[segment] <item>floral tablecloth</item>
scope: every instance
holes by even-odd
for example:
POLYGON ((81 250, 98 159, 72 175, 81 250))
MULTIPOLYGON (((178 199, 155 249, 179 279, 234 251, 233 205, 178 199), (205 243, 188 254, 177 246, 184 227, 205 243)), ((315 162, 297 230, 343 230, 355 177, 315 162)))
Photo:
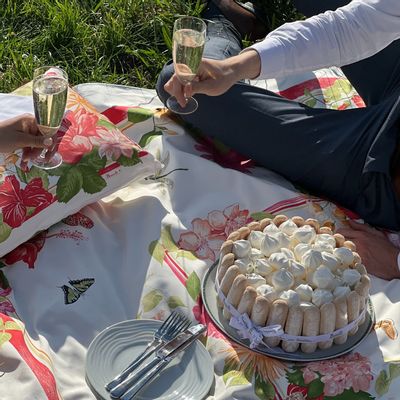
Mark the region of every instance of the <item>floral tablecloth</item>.
POLYGON ((373 331, 362 344, 349 354, 332 360, 302 364, 287 363, 255 353, 230 341, 219 331, 205 311, 200 294, 200 282, 206 271, 216 260, 219 246, 229 233, 245 223, 278 213, 316 218, 322 221, 329 218, 339 225, 351 215, 331 203, 297 192, 291 184, 272 172, 256 167, 250 160, 222 146, 200 137, 191 137, 161 109, 153 91, 100 84, 87 84, 76 87, 79 92, 123 131, 155 155, 162 162, 162 168, 153 176, 129 186, 65 219, 14 250, 1 260, 0 317, 0 400, 48 399, 81 400, 95 398, 85 382, 84 362, 88 346, 95 335, 111 324, 128 319, 141 318, 164 319, 173 309, 179 309, 193 320, 208 324, 206 346, 214 362, 215 383, 206 399, 318 399, 347 400, 398 399, 400 390, 400 349, 398 336, 400 308, 400 283, 396 280, 389 282, 372 278, 372 298, 377 320, 373 331), (87 289, 78 294, 72 287, 75 280, 87 285, 87 289))

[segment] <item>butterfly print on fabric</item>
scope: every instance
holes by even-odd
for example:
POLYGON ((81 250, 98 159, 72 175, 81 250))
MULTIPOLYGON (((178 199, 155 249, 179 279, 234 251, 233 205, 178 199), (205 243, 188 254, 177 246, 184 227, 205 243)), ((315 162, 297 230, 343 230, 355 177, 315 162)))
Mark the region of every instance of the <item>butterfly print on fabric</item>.
POLYGON ((78 225, 84 228, 89 229, 93 228, 94 224, 92 220, 81 212, 78 212, 74 214, 67 217, 62 220, 63 223, 68 225, 71 226, 78 226, 78 225))
POLYGON ((74 303, 80 298, 80 296, 84 294, 95 281, 95 278, 86 278, 78 280, 68 280, 71 287, 66 285, 60 286, 64 293, 64 303, 67 305, 74 303))

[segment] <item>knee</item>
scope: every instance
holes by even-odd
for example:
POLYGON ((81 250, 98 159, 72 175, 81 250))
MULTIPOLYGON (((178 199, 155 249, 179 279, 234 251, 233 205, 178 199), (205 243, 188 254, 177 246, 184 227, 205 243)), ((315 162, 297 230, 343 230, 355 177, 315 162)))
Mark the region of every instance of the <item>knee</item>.
POLYGON ((156 91, 161 101, 165 104, 170 95, 165 91, 164 86, 172 76, 174 72, 173 64, 171 60, 170 62, 166 63, 160 73, 157 80, 156 87, 156 91))

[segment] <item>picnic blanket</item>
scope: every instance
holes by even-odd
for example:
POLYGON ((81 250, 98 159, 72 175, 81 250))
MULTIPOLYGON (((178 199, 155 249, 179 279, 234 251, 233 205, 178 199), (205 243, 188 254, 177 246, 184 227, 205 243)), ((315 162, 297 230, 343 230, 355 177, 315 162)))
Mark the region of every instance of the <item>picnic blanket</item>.
MULTIPOLYGON (((376 316, 375 330, 351 353, 334 359, 306 364, 294 364, 258 354, 229 340, 214 324, 205 311, 200 294, 201 279, 217 258, 220 244, 234 230, 242 225, 270 214, 298 215, 322 220, 331 219, 339 226, 349 215, 346 210, 326 201, 300 192, 280 176, 257 166, 251 161, 222 145, 196 135, 188 135, 183 126, 169 117, 152 90, 105 84, 83 84, 74 88, 125 133, 152 153, 161 163, 160 170, 154 175, 123 188, 100 201, 63 220, 28 241, 3 258, 1 265, 5 279, 0 288, 0 400, 48 399, 80 400, 96 398, 85 382, 85 359, 88 346, 95 336, 105 328, 117 322, 135 318, 164 320, 173 309, 179 309, 193 320, 207 324, 206 348, 213 358, 215 381, 206 399, 333 399, 338 400, 397 399, 400 386, 400 346, 397 332, 400 326, 400 284, 398 280, 388 282, 372 277, 371 297, 376 316), (72 303, 61 288, 72 281, 87 278, 94 279, 94 283, 72 303)), ((336 105, 345 108, 360 99, 351 96, 336 105)), ((312 101, 320 101, 312 92, 303 90, 302 94, 312 101)), ((28 99, 20 111, 30 111, 28 99)))

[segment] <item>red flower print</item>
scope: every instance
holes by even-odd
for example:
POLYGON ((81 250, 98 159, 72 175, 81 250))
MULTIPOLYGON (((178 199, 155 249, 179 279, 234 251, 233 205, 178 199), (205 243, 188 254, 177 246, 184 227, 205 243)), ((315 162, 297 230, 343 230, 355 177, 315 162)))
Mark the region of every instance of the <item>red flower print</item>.
POLYGON ((0 313, 7 315, 10 315, 7 313, 12 313, 16 312, 14 307, 7 297, 11 294, 11 288, 8 288, 4 289, 0 288, 0 313))
POLYGON ((22 244, 12 251, 5 256, 4 256, 3 260, 7 265, 11 265, 19 261, 23 261, 27 264, 29 268, 34 268, 34 264, 37 258, 38 254, 43 247, 46 240, 47 231, 43 231, 28 241, 22 244))
POLYGON ((58 133, 58 136, 62 136, 58 149, 63 158, 66 163, 75 164, 79 162, 83 155, 90 152, 93 148, 93 144, 90 139, 92 137, 98 137, 97 132, 103 130, 107 129, 97 125, 99 117, 83 108, 81 108, 75 112, 68 112, 65 117, 58 133))
POLYGON ((31 216, 36 214, 53 202, 53 195, 43 188, 43 183, 41 178, 34 178, 28 183, 24 189, 20 189, 20 184, 14 175, 10 176, 7 176, 0 187, 0 207, 2 207, 3 221, 13 228, 19 227, 28 218, 27 215, 28 207, 36 208, 31 216))
POLYGON ((207 137, 200 137, 195 139, 199 142, 194 147, 200 152, 206 153, 201 155, 203 158, 214 161, 222 167, 229 168, 241 171, 241 172, 250 173, 250 169, 255 167, 255 163, 250 159, 244 156, 214 140, 207 137))

